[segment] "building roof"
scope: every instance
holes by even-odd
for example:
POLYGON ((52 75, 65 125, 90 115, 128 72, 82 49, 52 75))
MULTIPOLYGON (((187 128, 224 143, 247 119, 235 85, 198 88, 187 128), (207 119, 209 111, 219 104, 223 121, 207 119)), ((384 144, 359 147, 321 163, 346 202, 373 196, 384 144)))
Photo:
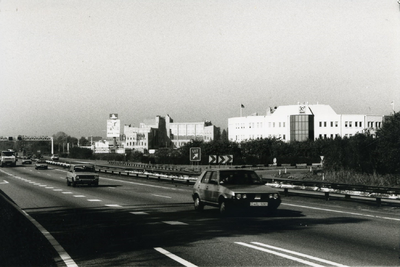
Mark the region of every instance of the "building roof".
POLYGON ((328 105, 318 104, 313 105, 303 104, 297 104, 299 105, 294 105, 280 106, 276 108, 272 114, 272 115, 281 116, 287 115, 289 114, 293 115, 297 114, 314 115, 328 115, 332 116, 337 115, 335 111, 328 105))

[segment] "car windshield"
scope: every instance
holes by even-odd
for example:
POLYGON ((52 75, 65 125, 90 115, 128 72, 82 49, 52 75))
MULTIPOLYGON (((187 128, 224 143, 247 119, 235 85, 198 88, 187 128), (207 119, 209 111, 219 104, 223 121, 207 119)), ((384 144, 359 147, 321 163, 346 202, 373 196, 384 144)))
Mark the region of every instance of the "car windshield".
POLYGON ((14 152, 7 151, 3 151, 2 153, 1 151, 2 156, 13 156, 14 154, 14 152))
POLYGON ((221 171, 220 174, 220 183, 226 185, 244 185, 261 184, 262 182, 259 176, 253 171, 242 171, 244 170, 238 171, 233 170, 231 171, 221 171))
POLYGON ((95 170, 93 166, 75 166, 74 168, 75 172, 94 172, 95 170))

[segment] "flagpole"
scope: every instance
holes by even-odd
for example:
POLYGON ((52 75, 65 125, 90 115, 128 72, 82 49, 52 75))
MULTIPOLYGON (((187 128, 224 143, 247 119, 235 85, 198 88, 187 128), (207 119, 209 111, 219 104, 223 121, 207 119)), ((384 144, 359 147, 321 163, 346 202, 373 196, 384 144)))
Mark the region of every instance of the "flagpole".
POLYGON ((395 114, 394 101, 391 102, 393 114, 395 114))

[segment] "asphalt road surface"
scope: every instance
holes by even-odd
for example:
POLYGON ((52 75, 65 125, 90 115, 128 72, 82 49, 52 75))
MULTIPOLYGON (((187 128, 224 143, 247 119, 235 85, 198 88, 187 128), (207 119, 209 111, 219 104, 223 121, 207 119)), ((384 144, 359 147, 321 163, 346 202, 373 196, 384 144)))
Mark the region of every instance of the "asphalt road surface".
POLYGON ((275 214, 267 216, 263 214, 237 214, 227 217, 220 217, 217 208, 206 207, 203 212, 194 212, 190 185, 128 177, 120 177, 100 174, 100 187, 79 186, 67 187, 65 179, 66 173, 64 169, 50 166, 48 170, 35 170, 33 166, 20 166, 13 168, 0 168, 0 189, 21 208, 44 233, 48 233, 47 237, 56 252, 56 264, 60 266, 394 266, 399 265, 400 223, 400 206, 375 207, 374 204, 337 200, 326 201, 322 198, 291 196, 282 198, 282 204, 275 214))

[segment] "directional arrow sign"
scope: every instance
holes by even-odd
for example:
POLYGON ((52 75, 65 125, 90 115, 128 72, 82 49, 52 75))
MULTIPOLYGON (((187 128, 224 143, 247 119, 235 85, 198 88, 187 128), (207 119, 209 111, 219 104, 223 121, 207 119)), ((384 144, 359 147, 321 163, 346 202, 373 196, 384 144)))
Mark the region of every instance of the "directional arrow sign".
POLYGON ((217 162, 217 156, 215 155, 209 155, 209 164, 216 164, 217 162))
POLYGON ((191 147, 190 150, 190 161, 200 161, 201 159, 201 148, 197 147, 191 147))
POLYGON ((233 155, 221 155, 223 156, 219 156, 219 164, 231 164, 233 161, 233 155))
POLYGON ((226 164, 232 164, 233 162, 233 155, 226 155, 226 164))

